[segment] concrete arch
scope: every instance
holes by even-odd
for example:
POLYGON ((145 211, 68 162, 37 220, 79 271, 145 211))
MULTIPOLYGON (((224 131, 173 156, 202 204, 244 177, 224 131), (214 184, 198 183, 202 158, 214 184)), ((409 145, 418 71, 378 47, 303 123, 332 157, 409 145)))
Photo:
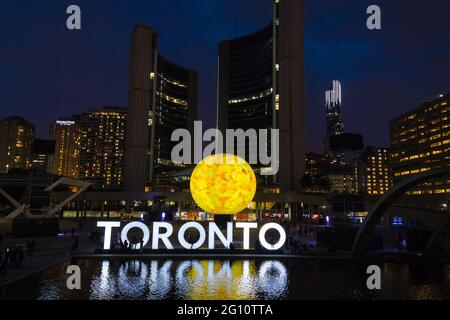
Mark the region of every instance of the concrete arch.
MULTIPOLYGON (((358 233, 355 239, 352 249, 352 256, 359 256, 363 255, 367 252, 371 235, 372 235, 379 221, 386 212, 388 208, 394 204, 400 197, 410 189, 422 183, 432 179, 442 178, 450 175, 450 168, 445 167, 412 176, 402 181, 392 190, 386 194, 375 204, 358 233)), ((442 236, 435 238, 433 248, 435 248, 442 236)), ((447 229, 435 231, 442 233, 447 229)), ((441 245, 442 241, 438 244, 441 245)))
POLYGON ((442 246, 446 239, 446 237, 450 230, 450 215, 446 220, 433 234, 427 244, 425 248, 423 253, 425 257, 429 258, 433 258, 438 257, 441 255, 442 246))

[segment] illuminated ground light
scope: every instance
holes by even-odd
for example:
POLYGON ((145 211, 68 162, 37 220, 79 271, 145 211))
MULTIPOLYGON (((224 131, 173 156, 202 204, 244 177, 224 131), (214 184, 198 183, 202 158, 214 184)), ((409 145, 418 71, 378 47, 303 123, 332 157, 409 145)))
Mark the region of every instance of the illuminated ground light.
POLYGON ((235 155, 227 154, 221 154, 208 156, 198 164, 191 175, 190 184, 190 190, 193 197, 198 206, 207 212, 215 214, 234 214, 243 211, 253 199, 256 191, 256 177, 250 165, 243 159, 235 155))

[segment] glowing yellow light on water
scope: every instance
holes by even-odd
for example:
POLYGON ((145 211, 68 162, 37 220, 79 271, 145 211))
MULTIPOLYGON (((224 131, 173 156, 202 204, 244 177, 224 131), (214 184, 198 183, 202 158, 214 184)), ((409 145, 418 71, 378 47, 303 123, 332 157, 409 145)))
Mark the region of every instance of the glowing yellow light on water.
POLYGON ((190 190, 193 197, 198 206, 208 213, 219 214, 234 214, 243 211, 253 199, 256 191, 256 177, 250 165, 243 159, 235 155, 227 154, 221 154, 208 156, 198 164, 191 175, 190 184, 190 190))

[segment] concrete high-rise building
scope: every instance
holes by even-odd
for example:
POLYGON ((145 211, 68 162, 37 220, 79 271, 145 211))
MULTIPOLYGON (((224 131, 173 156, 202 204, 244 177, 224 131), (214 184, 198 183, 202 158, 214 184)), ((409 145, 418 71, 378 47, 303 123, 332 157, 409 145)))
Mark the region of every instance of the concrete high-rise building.
POLYGON ((50 138, 55 141, 55 152, 51 160, 51 173, 56 175, 74 178, 80 178, 80 161, 81 143, 82 131, 80 126, 78 120, 72 117, 63 117, 65 118, 60 118, 53 123, 50 128, 50 138))
POLYGON ((6 173, 10 170, 15 168, 27 170, 31 168, 32 158, 32 147, 35 131, 35 126, 29 122, 20 117, 9 117, 0 120, 0 173, 6 173))
POLYGON ((344 125, 341 111, 342 101, 342 92, 341 83, 337 80, 333 80, 331 88, 325 92, 326 112, 326 135, 324 143, 325 145, 325 151, 327 154, 330 150, 330 137, 342 134, 344 131, 344 125))
POLYGON ((392 177, 389 166, 390 150, 386 148, 366 147, 363 151, 359 160, 355 164, 356 183, 357 183, 356 189, 360 194, 375 195, 382 195, 389 191, 393 187, 392 177))
POLYGON ((88 112, 82 114, 80 118, 80 124, 82 131, 80 162, 80 178, 93 183, 92 189, 107 190, 122 190, 124 181, 125 148, 127 112, 126 108, 118 107, 102 107, 104 108, 93 109, 88 112))
MULTIPOLYGON (((261 187, 274 184, 278 186, 281 192, 300 191, 300 182, 305 169, 304 126, 304 53, 303 0, 275 0, 273 4, 273 18, 271 22, 260 30, 248 35, 239 38, 221 42, 219 46, 219 79, 217 121, 217 126, 223 133, 225 129, 279 129, 280 135, 280 169, 277 176, 267 176, 259 175, 259 166, 254 166, 261 187)), ((259 151, 247 148, 246 153, 259 151)))
MULTIPOLYGON (((418 108, 392 119, 390 124, 391 161, 390 163, 394 181, 394 185, 398 183, 402 180, 413 175, 444 167, 450 166, 450 94, 446 94, 428 102, 422 103, 418 108)), ((410 192, 411 194, 415 195, 450 194, 450 182, 444 179, 426 183, 410 192)))
POLYGON ((137 25, 134 29, 131 41, 129 80, 129 99, 127 127, 126 160, 125 178, 127 191, 141 192, 147 191, 156 186, 171 186, 174 182, 172 174, 182 168, 173 164, 171 160, 171 150, 176 143, 171 141, 171 135, 174 130, 180 128, 189 129, 193 134, 193 125, 197 115, 197 72, 177 65, 164 58, 158 51, 158 34, 147 26, 137 25))

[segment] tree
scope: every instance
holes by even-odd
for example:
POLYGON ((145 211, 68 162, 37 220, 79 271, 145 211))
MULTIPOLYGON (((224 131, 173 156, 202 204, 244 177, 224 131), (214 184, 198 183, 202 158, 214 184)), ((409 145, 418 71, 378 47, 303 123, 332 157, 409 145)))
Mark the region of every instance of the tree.
POLYGON ((305 175, 300 179, 300 183, 303 188, 306 189, 311 189, 313 186, 313 180, 311 176, 312 175, 307 174, 303 174, 305 175))

